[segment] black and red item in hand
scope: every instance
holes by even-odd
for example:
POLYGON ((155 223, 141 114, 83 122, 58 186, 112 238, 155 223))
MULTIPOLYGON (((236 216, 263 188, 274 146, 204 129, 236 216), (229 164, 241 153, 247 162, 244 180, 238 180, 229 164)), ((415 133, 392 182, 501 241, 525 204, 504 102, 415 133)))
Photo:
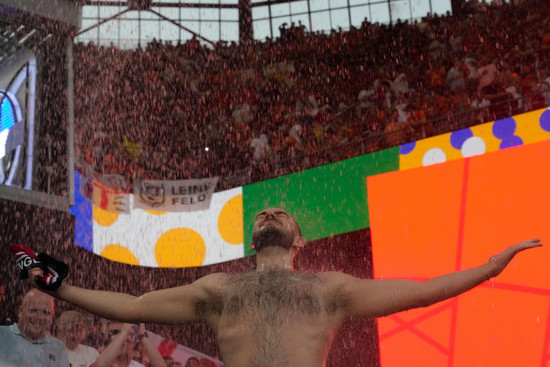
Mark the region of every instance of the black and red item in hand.
POLYGON ((25 279, 29 277, 28 270, 38 267, 43 271, 44 276, 37 276, 35 279, 37 286, 42 289, 49 291, 56 291, 61 285, 68 275, 69 269, 68 265, 44 253, 40 253, 36 254, 33 250, 24 245, 18 244, 13 244, 8 247, 15 257, 16 263, 19 273, 20 279, 25 279))

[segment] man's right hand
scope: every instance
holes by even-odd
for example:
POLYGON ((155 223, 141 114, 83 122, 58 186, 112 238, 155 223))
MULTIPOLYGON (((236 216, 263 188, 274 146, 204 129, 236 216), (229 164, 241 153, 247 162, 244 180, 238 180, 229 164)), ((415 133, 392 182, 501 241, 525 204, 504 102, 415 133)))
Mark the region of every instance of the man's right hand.
POLYGON ((12 244, 9 248, 12 253, 16 258, 16 264, 19 270, 20 278, 23 279, 28 278, 31 274, 31 283, 42 290, 51 291, 56 291, 68 275, 69 268, 68 265, 46 254, 42 253, 37 254, 31 249, 26 246, 19 244, 12 244))

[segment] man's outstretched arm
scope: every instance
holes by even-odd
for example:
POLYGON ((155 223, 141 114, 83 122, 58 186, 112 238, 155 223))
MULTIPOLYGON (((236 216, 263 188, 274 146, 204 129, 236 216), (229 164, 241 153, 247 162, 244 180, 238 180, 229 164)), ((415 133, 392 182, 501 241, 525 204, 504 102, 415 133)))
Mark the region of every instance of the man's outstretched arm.
MULTIPOLYGON (((91 290, 69 285, 65 283, 61 285, 57 291, 43 291, 57 298, 68 302, 98 316, 108 319, 131 323, 141 323, 145 322, 166 324, 207 320, 214 310, 215 305, 220 297, 225 280, 225 274, 210 274, 188 285, 150 292, 138 297, 127 294, 107 291, 91 290)), ((29 269, 29 280, 36 288, 36 276, 40 276, 43 271, 39 268, 29 269)))
POLYGON ((342 317, 379 317, 414 308, 425 307, 458 295, 469 290, 478 285, 501 273, 515 255, 524 250, 542 246, 539 239, 532 239, 511 246, 502 252, 490 258, 487 263, 474 268, 437 277, 421 282, 406 280, 367 280, 354 278, 344 279, 345 275, 338 275, 343 283, 343 299, 345 300, 342 317))

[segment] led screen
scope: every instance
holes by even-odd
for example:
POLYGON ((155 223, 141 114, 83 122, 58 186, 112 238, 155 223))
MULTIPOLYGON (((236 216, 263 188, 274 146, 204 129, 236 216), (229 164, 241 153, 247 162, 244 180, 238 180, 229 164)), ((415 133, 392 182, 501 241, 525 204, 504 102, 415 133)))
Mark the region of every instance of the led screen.
MULTIPOLYGON (((374 278, 402 278, 421 280, 482 264, 509 245, 530 238, 550 239, 547 209, 550 205, 550 140, 514 147, 441 164, 372 176, 367 181, 371 225, 374 278)), ((544 247, 520 254, 500 276, 457 298, 422 309, 405 312, 378 319, 381 367, 406 366, 548 366, 549 360, 550 266, 550 252, 544 247)))

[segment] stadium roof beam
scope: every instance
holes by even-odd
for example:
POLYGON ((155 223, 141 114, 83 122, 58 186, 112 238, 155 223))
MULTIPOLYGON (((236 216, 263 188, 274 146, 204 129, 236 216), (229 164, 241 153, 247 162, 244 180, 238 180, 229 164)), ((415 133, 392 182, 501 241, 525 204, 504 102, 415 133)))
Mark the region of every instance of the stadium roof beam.
POLYGON ((156 15, 162 19, 171 23, 188 32, 192 34, 198 38, 212 45, 216 44, 215 43, 208 39, 195 32, 184 26, 172 20, 157 12, 153 10, 148 10, 152 13, 156 15))
MULTIPOLYGON (((155 11, 155 10, 150 9, 148 10, 141 10, 150 12, 154 14, 160 18, 175 25, 180 28, 192 34, 198 38, 212 45, 216 44, 215 43, 199 34, 186 27, 171 19, 155 11)), ((81 30, 78 34, 82 34, 100 26, 105 23, 118 18, 122 15, 134 9, 128 8, 117 13, 110 17, 106 18, 91 26, 85 29, 81 30)))

